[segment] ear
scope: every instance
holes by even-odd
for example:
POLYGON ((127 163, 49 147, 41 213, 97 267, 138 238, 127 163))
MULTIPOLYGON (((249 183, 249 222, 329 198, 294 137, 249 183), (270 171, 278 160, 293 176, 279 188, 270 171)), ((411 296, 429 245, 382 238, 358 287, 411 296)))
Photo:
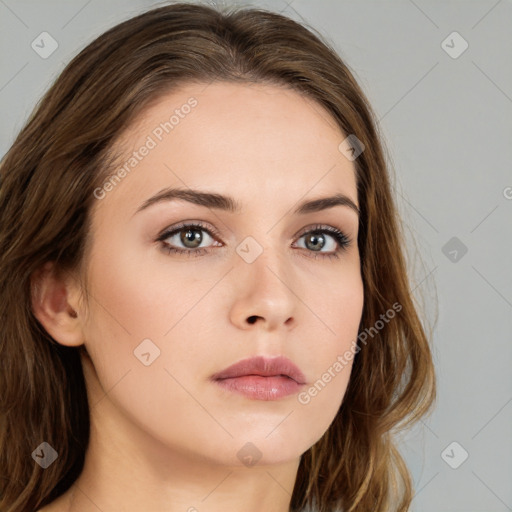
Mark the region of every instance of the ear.
POLYGON ((68 346, 79 346, 83 344, 84 338, 81 321, 77 311, 79 307, 78 299, 80 291, 75 281, 70 277, 62 277, 55 271, 54 262, 48 262, 31 275, 31 292, 32 308, 35 316, 51 337, 60 344, 68 346))

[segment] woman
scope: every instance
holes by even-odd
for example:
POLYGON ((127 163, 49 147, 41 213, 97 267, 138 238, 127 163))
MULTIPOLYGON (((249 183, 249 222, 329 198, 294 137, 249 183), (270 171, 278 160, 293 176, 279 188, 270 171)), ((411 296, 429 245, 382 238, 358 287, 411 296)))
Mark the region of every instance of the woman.
POLYGON ((434 374, 429 344, 414 305, 407 279, 402 236, 372 109, 346 65, 316 34, 283 16, 254 8, 226 13, 201 5, 175 4, 154 9, 115 26, 86 47, 59 76, 5 156, 0 167, 1 390, 0 397, 0 510, 5 511, 246 511, 406 511, 413 497, 410 475, 392 440, 393 430, 425 415, 434 400, 434 374))

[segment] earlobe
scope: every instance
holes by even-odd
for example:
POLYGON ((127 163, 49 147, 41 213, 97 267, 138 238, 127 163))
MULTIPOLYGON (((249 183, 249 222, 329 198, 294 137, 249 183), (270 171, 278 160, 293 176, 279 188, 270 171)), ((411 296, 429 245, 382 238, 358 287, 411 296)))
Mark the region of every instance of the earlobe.
POLYGON ((76 296, 74 287, 77 286, 70 280, 59 277, 55 271, 53 262, 48 262, 31 275, 31 301, 34 314, 43 327, 56 342, 68 346, 79 346, 83 344, 84 338, 81 323, 76 310, 77 305, 69 303, 70 297, 76 296))

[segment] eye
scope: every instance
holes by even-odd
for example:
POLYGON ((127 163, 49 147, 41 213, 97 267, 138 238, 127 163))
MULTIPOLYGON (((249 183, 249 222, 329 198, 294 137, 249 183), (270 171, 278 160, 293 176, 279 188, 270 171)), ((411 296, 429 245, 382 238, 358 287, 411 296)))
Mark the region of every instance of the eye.
MULTIPOLYGON (((218 235, 215 231, 207 227, 200 222, 193 223, 184 223, 162 233, 156 241, 161 242, 164 250, 169 253, 174 254, 187 254, 187 256, 198 256, 210 252, 209 246, 201 248, 201 244, 209 242, 210 237, 218 247, 223 245, 215 239, 218 235), (206 232, 206 236, 202 235, 206 232)), ((351 243, 351 239, 338 229, 330 226, 317 225, 309 228, 300 235, 299 240, 305 238, 304 246, 300 246, 309 253, 308 257, 319 258, 339 258, 339 253, 345 250, 351 243), (332 249, 328 252, 322 251, 326 246, 332 249)))
POLYGON ((210 251, 199 246, 206 240, 207 243, 209 238, 214 238, 214 234, 200 222, 187 224, 185 223, 178 226, 169 231, 164 232, 157 240, 163 243, 164 250, 170 253, 178 254, 182 254, 186 253, 190 256, 198 256, 210 251), (184 249, 175 246, 180 243, 184 249), (171 240, 173 241, 170 243, 166 241, 171 240), (202 233, 207 233, 205 237, 202 233))
POLYGON ((316 258, 320 257, 339 258, 339 253, 347 249, 351 243, 351 239, 340 230, 330 226, 316 225, 313 229, 309 228, 306 232, 301 235, 299 239, 305 238, 304 247, 312 251, 308 251, 308 257, 312 257, 316 258), (326 246, 331 246, 331 251, 327 252, 320 252, 326 246), (329 238, 331 239, 331 243, 328 242, 329 238), (311 252, 318 253, 311 255, 311 252))

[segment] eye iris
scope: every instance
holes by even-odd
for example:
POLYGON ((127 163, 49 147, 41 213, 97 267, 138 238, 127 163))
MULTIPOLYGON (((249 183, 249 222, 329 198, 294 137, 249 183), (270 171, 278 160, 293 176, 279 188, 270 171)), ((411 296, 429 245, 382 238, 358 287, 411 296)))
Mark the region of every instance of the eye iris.
POLYGON ((191 248, 195 248, 201 244, 202 240, 202 234, 200 230, 194 229, 188 229, 180 231, 180 238, 185 246, 191 248))
POLYGON ((325 241, 325 239, 323 235, 313 233, 306 237, 306 245, 309 249, 318 250, 318 248, 323 248, 325 241), (311 241, 313 245, 310 244, 311 241), (319 242, 320 240, 320 244, 319 246, 319 242))

